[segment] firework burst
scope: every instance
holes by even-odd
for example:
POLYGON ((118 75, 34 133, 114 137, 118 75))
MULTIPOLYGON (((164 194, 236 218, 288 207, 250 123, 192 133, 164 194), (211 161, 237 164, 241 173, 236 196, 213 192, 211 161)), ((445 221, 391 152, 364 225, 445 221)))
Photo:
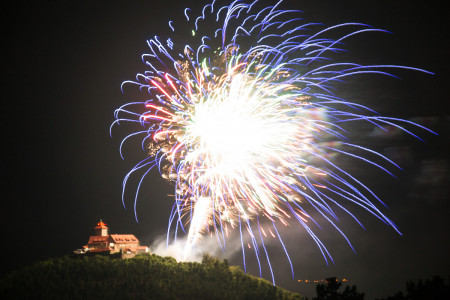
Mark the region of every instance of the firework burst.
POLYGON ((204 7, 198 17, 191 17, 189 8, 185 10, 187 26, 169 21, 169 29, 177 36, 176 27, 190 31, 191 39, 187 45, 177 43, 176 39, 155 37, 147 41, 151 52, 142 56, 149 69, 125 84, 136 84, 150 99, 146 101, 128 103, 116 110, 116 123, 126 121, 138 123, 142 129, 127 136, 123 141, 131 137, 141 135, 149 156, 134 167, 125 177, 124 188, 130 175, 139 170, 144 170, 138 189, 144 177, 156 166, 163 177, 175 185, 174 207, 169 219, 168 240, 181 229, 189 228, 184 257, 188 257, 193 246, 206 231, 214 234, 223 249, 229 231, 240 231, 245 266, 245 246, 252 246, 259 261, 261 246, 267 256, 264 239, 273 238, 278 239, 289 257, 278 230, 279 226, 299 223, 315 241, 326 260, 332 259, 328 250, 314 233, 316 222, 312 215, 317 215, 329 222, 351 244, 336 224, 336 209, 343 211, 359 222, 349 210, 349 206, 359 206, 398 232, 393 222, 382 213, 374 203, 381 201, 369 188, 341 167, 335 157, 336 153, 364 161, 391 174, 384 166, 356 153, 364 153, 398 167, 395 163, 377 152, 350 142, 348 128, 342 128, 347 122, 361 121, 379 127, 394 126, 412 135, 403 125, 412 125, 426 129, 409 121, 381 116, 365 106, 342 99, 332 91, 336 83, 349 76, 366 73, 388 74, 383 69, 400 68, 424 71, 416 68, 386 65, 366 65, 328 60, 327 55, 339 53, 343 40, 362 32, 384 31, 359 23, 347 23, 324 28, 314 23, 301 24, 298 11, 282 9, 280 1, 271 6, 261 8, 257 0, 247 3, 236 1, 221 6, 217 0, 204 7), (341 34, 337 39, 326 38, 335 31, 341 34), (244 243, 243 234, 248 233, 249 241, 244 243))

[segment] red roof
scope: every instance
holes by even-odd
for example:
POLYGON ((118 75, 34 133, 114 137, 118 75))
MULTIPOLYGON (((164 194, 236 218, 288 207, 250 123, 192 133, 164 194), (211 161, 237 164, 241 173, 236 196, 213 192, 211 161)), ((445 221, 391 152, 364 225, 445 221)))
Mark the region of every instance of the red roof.
POLYGON ((139 240, 132 234, 111 234, 110 237, 112 238, 114 242, 118 244, 129 243, 139 243, 139 240))
POLYGON ((90 236, 88 243, 89 244, 93 244, 104 243, 108 241, 109 237, 110 236, 90 236))

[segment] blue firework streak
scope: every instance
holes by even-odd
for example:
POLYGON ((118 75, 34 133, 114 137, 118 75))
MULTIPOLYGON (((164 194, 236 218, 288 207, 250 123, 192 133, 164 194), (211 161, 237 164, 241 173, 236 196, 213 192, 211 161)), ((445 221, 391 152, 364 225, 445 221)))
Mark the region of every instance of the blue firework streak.
POLYGON ((136 85, 149 97, 148 101, 127 103, 115 111, 116 120, 113 124, 125 121, 139 124, 141 129, 126 136, 121 145, 130 137, 142 136, 142 144, 150 154, 125 176, 123 190, 131 174, 142 171, 135 199, 135 206, 143 178, 156 166, 163 177, 175 185, 174 205, 169 220, 167 242, 181 230, 188 233, 184 256, 188 258, 192 248, 206 232, 213 233, 224 250, 229 231, 239 231, 245 267, 245 247, 253 248, 257 258, 264 256, 271 267, 265 244, 266 239, 278 239, 290 262, 289 255, 279 232, 279 226, 299 223, 314 240, 326 261, 332 259, 330 253, 313 231, 318 225, 313 215, 326 220, 345 238, 352 249, 351 243, 336 224, 337 216, 334 210, 341 210, 361 224, 349 210, 350 206, 359 206, 400 233, 395 225, 377 206, 385 205, 368 187, 339 165, 336 155, 346 156, 363 161, 392 175, 390 171, 376 161, 381 160, 394 167, 399 167, 395 163, 376 151, 351 143, 347 123, 366 122, 376 127, 393 126, 415 137, 405 126, 414 126, 432 132, 426 128, 406 120, 381 116, 369 108, 357 103, 348 102, 337 95, 334 87, 346 77, 367 73, 394 76, 383 70, 401 68, 431 73, 417 68, 392 65, 364 65, 348 62, 337 62, 326 57, 338 57, 343 41, 357 34, 384 31, 361 23, 346 23, 324 28, 318 23, 302 23, 298 11, 281 9, 282 0, 264 8, 257 1, 249 2, 237 1, 225 4, 214 1, 202 8, 200 16, 193 16, 188 8, 184 11, 186 24, 169 21, 168 28, 174 37, 161 38, 156 36, 148 41, 150 52, 142 57, 149 70, 136 76, 136 80, 123 82, 136 85), (190 42, 181 44, 177 40, 186 40, 187 33, 190 42), (331 39, 327 36, 340 33, 339 38, 331 39))

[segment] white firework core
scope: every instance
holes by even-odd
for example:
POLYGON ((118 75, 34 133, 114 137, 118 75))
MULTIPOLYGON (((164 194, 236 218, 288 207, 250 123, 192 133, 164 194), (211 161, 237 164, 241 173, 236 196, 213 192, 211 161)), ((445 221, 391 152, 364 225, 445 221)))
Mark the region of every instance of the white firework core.
POLYGON ((335 94, 334 84, 349 76, 368 73, 390 75, 379 68, 391 67, 424 71, 416 68, 391 65, 361 65, 350 62, 329 61, 327 54, 335 56, 344 40, 362 32, 383 31, 360 23, 345 23, 314 31, 315 23, 298 24, 297 11, 280 9, 282 1, 260 10, 257 1, 235 1, 219 8, 214 1, 202 10, 201 16, 191 19, 186 15, 188 26, 193 26, 197 48, 186 44, 181 53, 173 40, 167 39, 167 46, 156 37, 147 41, 152 53, 142 56, 151 70, 137 76, 135 81, 128 81, 151 94, 150 100, 126 104, 116 111, 117 121, 130 121, 142 125, 145 129, 128 135, 125 139, 140 134, 144 134, 143 144, 148 143, 149 157, 136 165, 125 177, 124 186, 132 172, 148 169, 137 186, 153 167, 158 166, 163 177, 175 184, 175 202, 170 218, 167 242, 174 225, 175 236, 189 224, 188 238, 184 251, 185 260, 193 251, 193 247, 205 232, 215 233, 219 242, 227 236, 229 231, 238 228, 245 260, 243 232, 247 231, 258 256, 258 243, 264 247, 264 238, 278 239, 288 255, 276 226, 299 223, 314 240, 326 260, 332 256, 314 232, 316 215, 333 225, 352 247, 349 240, 338 226, 338 216, 333 210, 341 210, 362 225, 352 213, 350 208, 357 206, 369 212, 398 232, 396 225, 378 209, 372 200, 381 201, 368 187, 343 168, 341 156, 363 161, 392 175, 383 164, 398 166, 388 158, 373 150, 351 143, 350 134, 360 121, 378 127, 393 126, 410 134, 414 134, 396 123, 402 123, 428 129, 409 121, 382 116, 362 104, 348 102, 335 94), (214 24, 218 29, 208 36, 199 33, 201 24, 214 24), (144 105, 146 112, 135 112, 129 107, 144 105), (333 31, 342 34, 337 40, 326 37, 333 31))

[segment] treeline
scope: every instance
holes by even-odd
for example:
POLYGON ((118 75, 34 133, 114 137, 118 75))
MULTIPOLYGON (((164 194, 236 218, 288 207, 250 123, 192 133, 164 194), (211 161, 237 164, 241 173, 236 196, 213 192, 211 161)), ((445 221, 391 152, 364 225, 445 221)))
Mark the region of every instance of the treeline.
POLYGON ((355 285, 351 286, 353 287, 347 286, 341 292, 342 282, 338 280, 334 277, 326 278, 326 284, 317 284, 316 289, 317 297, 314 297, 313 300, 364 300, 364 293, 358 292, 355 285))
POLYGON ((171 257, 162 257, 155 255, 140 255, 130 259, 121 259, 105 256, 62 257, 39 262, 29 267, 13 272, 1 279, 0 286, 0 299, 7 299, 287 299, 303 299, 299 294, 293 293, 275 286, 263 279, 246 274, 238 267, 228 265, 227 261, 221 261, 206 255, 201 263, 187 262, 179 263, 171 257))
MULTIPOLYGON (((377 300, 446 300, 450 299, 450 277, 447 284, 442 277, 436 276, 429 280, 424 281, 420 280, 416 283, 412 281, 408 281, 406 284, 406 294, 399 292, 394 295, 379 299, 377 300)), ((317 297, 315 297, 311 300, 364 300, 364 293, 359 292, 356 286, 347 286, 342 290, 342 282, 333 277, 328 277, 325 284, 318 284, 316 287, 317 297)))
POLYGON ((426 299, 435 300, 446 300, 450 299, 450 276, 447 284, 442 277, 438 276, 434 276, 431 280, 429 279, 424 281, 420 280, 416 283, 412 281, 408 281, 406 284, 406 295, 401 292, 396 293, 394 296, 390 296, 386 298, 378 299, 379 300, 428 300, 426 299))

